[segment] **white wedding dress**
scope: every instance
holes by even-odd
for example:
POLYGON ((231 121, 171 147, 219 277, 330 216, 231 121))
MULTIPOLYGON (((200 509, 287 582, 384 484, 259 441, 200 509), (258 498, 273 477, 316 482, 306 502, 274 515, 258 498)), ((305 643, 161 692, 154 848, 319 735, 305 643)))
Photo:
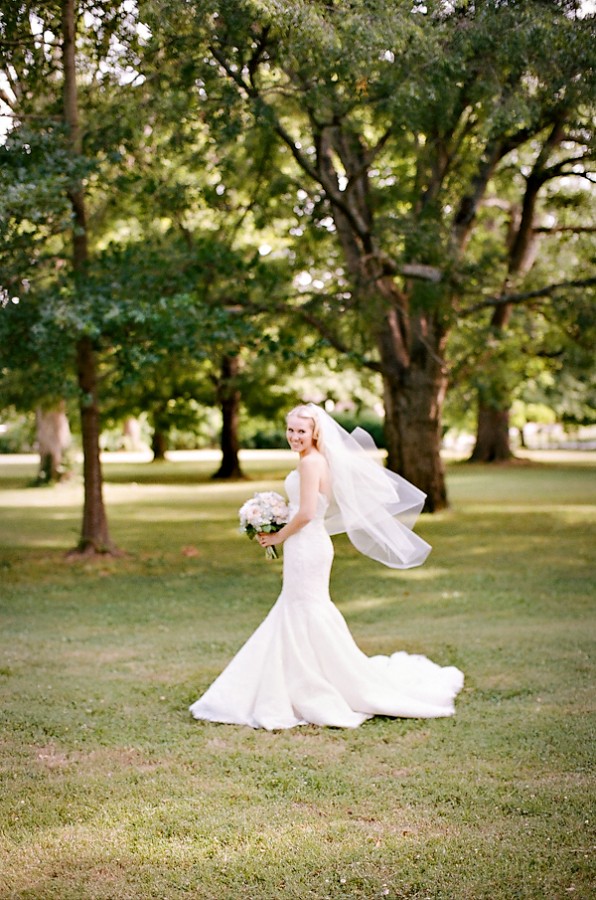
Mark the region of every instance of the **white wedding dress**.
MULTIPOLYGON (((310 723, 323 726, 356 727, 374 715, 421 718, 450 717, 454 712, 454 698, 463 686, 463 674, 455 667, 442 668, 425 657, 399 652, 389 656, 367 657, 356 645, 343 617, 329 597, 329 581, 334 547, 323 522, 328 500, 319 494, 317 515, 312 521, 285 541, 283 556, 283 586, 279 598, 265 619, 211 686, 189 709, 196 719, 243 725, 271 730, 289 728, 310 723)), ((299 473, 295 470, 286 477, 285 485, 290 503, 290 515, 297 513, 299 499, 299 473)))

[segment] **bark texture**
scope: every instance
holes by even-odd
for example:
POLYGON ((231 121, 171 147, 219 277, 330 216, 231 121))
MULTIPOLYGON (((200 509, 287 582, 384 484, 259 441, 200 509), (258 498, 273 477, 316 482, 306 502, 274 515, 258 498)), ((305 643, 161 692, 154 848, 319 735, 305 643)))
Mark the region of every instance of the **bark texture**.
MULTIPOLYGON (((380 361, 377 367, 383 378, 386 441, 388 452, 387 464, 426 493, 425 511, 436 511, 448 505, 444 469, 440 454, 442 411, 447 382, 442 356, 446 334, 437 317, 416 307, 416 284, 408 279, 401 287, 396 279, 395 265, 378 249, 369 183, 370 155, 360 137, 336 127, 322 131, 317 147, 321 181, 327 191, 344 257, 354 284, 356 301, 369 321, 380 361), (339 193, 339 179, 333 158, 339 158, 352 187, 351 191, 339 193)), ((436 281, 434 268, 423 266, 429 281, 436 281)))
POLYGON ((222 414, 222 423, 221 440, 222 460, 219 468, 213 477, 220 479, 244 478, 239 459, 239 422, 241 395, 237 381, 239 370, 239 359, 235 356, 225 356, 222 361, 219 381, 217 385, 217 396, 222 414))
POLYGON ((385 422, 385 434, 388 453, 387 466, 404 476, 427 494, 425 510, 431 513, 447 506, 445 474, 440 452, 442 436, 442 413, 448 378, 441 358, 444 342, 440 329, 430 316, 419 314, 404 315, 404 309, 407 299, 396 292, 394 298, 395 306, 386 316, 384 326, 377 334, 377 344, 380 358, 384 392, 385 422))
POLYGON ((141 434, 141 426, 139 420, 133 416, 129 416, 125 420, 123 427, 123 442, 125 449, 135 451, 143 450, 143 442, 141 434))
POLYGON ((492 408, 486 404, 478 409, 478 418, 476 442, 470 460, 474 462, 492 463, 508 461, 512 456, 509 439, 509 410, 492 408))
POLYGON ((396 385, 384 375, 384 392, 387 442, 389 449, 387 466, 396 472, 408 472, 408 479, 427 494, 425 511, 434 512, 447 506, 447 498, 444 469, 440 455, 441 441, 441 413, 447 380, 439 375, 438 382, 428 373, 421 369, 410 370, 406 384, 396 385))
MULTIPOLYGON (((494 382, 478 390, 478 406, 476 442, 469 460, 473 462, 505 462, 512 458, 509 433, 509 419, 510 399, 502 388, 501 382, 505 373, 498 372, 494 382), (498 400, 506 395, 506 400, 498 400)), ((506 330, 512 314, 512 305, 508 303, 496 307, 491 318, 490 332, 500 342, 506 339, 506 330)))
POLYGON ((104 553, 112 550, 103 498, 103 483, 100 459, 100 420, 97 402, 97 380, 95 354, 91 341, 86 337, 77 342, 77 371, 80 389, 85 399, 81 406, 81 420, 83 451, 84 497, 83 517, 79 550, 88 553, 104 553))
POLYGON ((168 446, 168 440, 167 433, 158 427, 155 427, 151 439, 151 445, 153 456, 153 462, 159 462, 165 460, 165 456, 168 446))

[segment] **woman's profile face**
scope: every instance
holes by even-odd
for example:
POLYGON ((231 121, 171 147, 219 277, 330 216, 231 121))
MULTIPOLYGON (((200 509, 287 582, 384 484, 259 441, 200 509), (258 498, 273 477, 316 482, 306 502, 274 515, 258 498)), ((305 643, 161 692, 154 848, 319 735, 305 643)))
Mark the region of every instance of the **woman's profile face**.
POLYGON ((295 415, 290 415, 287 420, 286 437, 292 450, 302 453, 312 448, 313 444, 313 432, 314 428, 312 420, 295 415))

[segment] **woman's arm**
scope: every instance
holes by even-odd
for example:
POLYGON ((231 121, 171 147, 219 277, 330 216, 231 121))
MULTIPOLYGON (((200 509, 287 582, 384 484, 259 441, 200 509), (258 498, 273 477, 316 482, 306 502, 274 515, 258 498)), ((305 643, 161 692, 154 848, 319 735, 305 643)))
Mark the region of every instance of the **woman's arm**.
POLYGON ((302 460, 299 465, 300 481, 300 502, 298 511, 295 515, 280 531, 270 534, 260 533, 258 537, 259 543, 264 547, 280 544, 293 534, 299 531, 313 519, 316 513, 318 496, 320 489, 323 460, 313 455, 309 455, 302 460))

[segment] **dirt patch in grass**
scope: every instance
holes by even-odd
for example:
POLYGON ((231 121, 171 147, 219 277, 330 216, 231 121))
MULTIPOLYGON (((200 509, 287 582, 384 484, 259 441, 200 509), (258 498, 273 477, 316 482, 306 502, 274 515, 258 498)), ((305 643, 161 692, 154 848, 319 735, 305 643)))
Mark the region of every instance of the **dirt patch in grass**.
POLYGON ((40 747, 33 747, 31 751, 36 761, 44 768, 50 770, 76 767, 82 775, 87 771, 96 774, 110 774, 115 770, 121 770, 131 768, 140 772, 149 772, 154 771, 162 766, 163 762, 148 759, 139 749, 130 747, 99 748, 91 750, 66 750, 54 744, 50 744, 40 747))

